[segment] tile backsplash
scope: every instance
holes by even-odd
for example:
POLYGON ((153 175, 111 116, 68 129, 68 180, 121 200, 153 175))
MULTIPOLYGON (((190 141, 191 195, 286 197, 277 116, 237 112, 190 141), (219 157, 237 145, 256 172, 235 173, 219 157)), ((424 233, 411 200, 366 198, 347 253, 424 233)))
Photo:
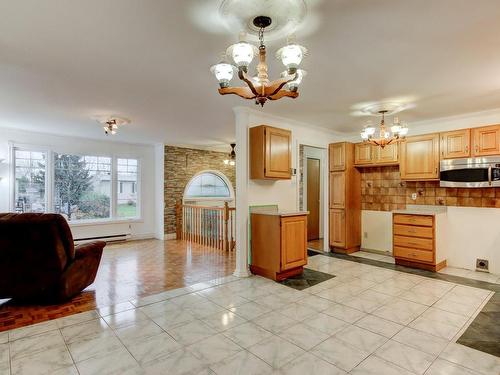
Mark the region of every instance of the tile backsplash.
POLYGON ((366 210, 387 211, 391 211, 397 209, 405 209, 407 204, 412 205, 435 205, 450 206, 473 207, 487 207, 500 208, 500 188, 475 188, 471 189, 459 188, 443 188, 439 187, 439 181, 419 182, 404 181, 400 180, 399 166, 387 166, 383 167, 372 167, 360 168, 362 183, 362 209, 366 210), (414 192, 416 195, 416 200, 411 199, 414 192))

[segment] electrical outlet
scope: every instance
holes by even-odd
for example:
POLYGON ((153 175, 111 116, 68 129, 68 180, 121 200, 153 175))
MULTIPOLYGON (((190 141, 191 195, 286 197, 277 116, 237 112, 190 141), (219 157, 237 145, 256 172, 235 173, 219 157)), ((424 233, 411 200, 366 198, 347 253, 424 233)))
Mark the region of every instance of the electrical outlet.
POLYGON ((417 193, 412 193, 411 198, 412 200, 416 200, 417 198, 417 193))
POLYGON ((363 235, 366 240, 368 237, 368 233, 367 232, 363 232, 363 235))
POLYGON ((476 259, 476 271, 489 272, 489 261, 485 259, 476 259))

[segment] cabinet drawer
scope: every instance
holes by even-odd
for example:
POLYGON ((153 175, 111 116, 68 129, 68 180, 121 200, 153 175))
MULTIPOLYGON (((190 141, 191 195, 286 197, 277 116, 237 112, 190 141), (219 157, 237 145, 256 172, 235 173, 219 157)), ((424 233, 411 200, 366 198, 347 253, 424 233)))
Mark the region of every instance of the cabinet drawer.
POLYGON ((413 215, 399 214, 395 214, 393 218, 395 224, 405 224, 409 225, 428 226, 432 226, 433 224, 433 216, 413 215))
POLYGON ((414 226, 408 225, 394 224, 394 235, 401 235, 405 236, 416 237, 433 238, 433 227, 414 226))
POLYGON ((422 250, 402 247, 394 246, 393 256, 399 258, 403 258, 416 261, 419 261, 432 263, 434 260, 433 258, 434 254, 433 252, 422 250))
POLYGON ((421 238, 413 237, 409 237, 394 235, 394 245, 399 246, 411 248, 416 248, 424 250, 431 251, 434 249, 434 243, 433 239, 421 238))

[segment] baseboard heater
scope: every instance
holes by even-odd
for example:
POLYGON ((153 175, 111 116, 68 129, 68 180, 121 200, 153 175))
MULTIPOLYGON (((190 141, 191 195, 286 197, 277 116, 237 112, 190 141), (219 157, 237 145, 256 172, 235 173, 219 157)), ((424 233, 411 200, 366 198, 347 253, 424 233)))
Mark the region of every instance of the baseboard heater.
POLYGON ((94 237, 80 238, 74 239, 75 244, 76 243, 82 243, 100 240, 101 241, 110 242, 114 242, 125 241, 131 238, 131 234, 129 233, 127 234, 118 234, 103 236, 94 237))

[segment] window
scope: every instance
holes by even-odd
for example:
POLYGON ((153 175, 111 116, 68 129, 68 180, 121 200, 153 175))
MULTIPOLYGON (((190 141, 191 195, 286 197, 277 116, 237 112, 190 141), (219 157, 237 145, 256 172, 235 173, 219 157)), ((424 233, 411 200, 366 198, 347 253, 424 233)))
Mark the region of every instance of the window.
POLYGON ((138 161, 135 159, 129 159, 117 158, 117 180, 120 187, 117 197, 117 216, 121 218, 139 217, 137 207, 137 193, 136 186, 138 178, 138 161))
POLYGON ((54 154, 54 212, 64 214, 68 220, 83 220, 109 218, 111 217, 111 157, 83 156, 60 154, 54 154))
POLYGON ((47 153, 38 151, 29 151, 15 148, 14 153, 15 182, 14 193, 14 208, 16 212, 45 212, 47 203, 46 198, 46 181, 47 153))
POLYGON ((230 190, 227 184, 222 177, 213 172, 204 172, 197 175, 189 182, 185 192, 185 198, 230 198, 231 196, 230 190))
POLYGON ((139 160, 130 158, 120 158, 109 156, 77 155, 13 147, 13 154, 12 173, 15 179, 12 195, 12 210, 18 212, 53 212, 62 214, 69 221, 123 219, 140 218, 140 188, 139 160))

